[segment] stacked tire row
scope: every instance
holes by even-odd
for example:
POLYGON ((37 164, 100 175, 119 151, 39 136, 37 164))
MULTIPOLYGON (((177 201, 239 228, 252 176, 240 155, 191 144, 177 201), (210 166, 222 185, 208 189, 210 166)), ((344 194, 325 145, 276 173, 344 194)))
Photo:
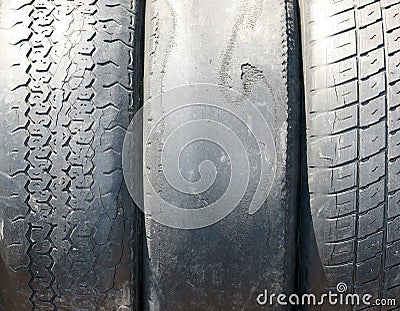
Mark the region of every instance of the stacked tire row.
MULTIPOLYGON (((305 98, 305 137, 300 137, 301 84, 299 36, 296 0, 207 0, 199 1, 155 0, 146 2, 138 0, 0 0, 0 259, 0 310, 10 311, 21 310, 259 310, 259 293, 287 294, 297 290, 296 277, 302 291, 316 294, 335 289, 338 283, 346 283, 348 292, 400 300, 400 0, 299 0, 303 51, 305 98), (255 215, 247 214, 247 196, 236 210, 214 226, 187 231, 164 227, 149 215, 142 217, 132 201, 123 179, 121 155, 125 133, 131 119, 141 103, 181 85, 205 83, 240 91, 257 104, 271 126, 279 162, 270 196, 255 215), (300 186, 299 142, 304 142, 304 178, 300 186), (297 215, 300 209, 300 258, 296 258, 297 215), (298 188, 303 190, 302 207, 298 201, 298 188), (141 98, 143 74, 146 98, 141 98), (141 36, 146 23, 147 36, 141 36)), ((197 148, 187 163, 207 157, 220 158, 218 152, 197 148)), ((362 309, 366 306, 333 306, 338 310, 362 309)), ((388 307, 372 306, 372 310, 395 310, 400 305, 388 307)), ((150 158, 160 173, 163 167, 150 158)), ((317 309, 328 310, 332 306, 324 305, 317 309)), ((143 111, 150 113, 154 106, 149 106, 143 111)), ((282 306, 272 305, 271 309, 281 310, 282 306)))
POLYGON ((305 282, 305 288, 335 288, 338 283, 345 281, 353 292, 374 294, 374 298, 396 298, 400 297, 400 138, 400 2, 391 0, 373 1, 352 0, 332 1, 317 0, 313 1, 303 1, 302 14, 307 130, 307 152, 310 204, 316 242, 324 274, 318 279, 311 277, 313 260, 304 261, 308 276, 305 282))
POLYGON ((135 300, 135 291, 131 284, 135 284, 137 262, 135 211, 123 184, 121 168, 121 152, 125 129, 129 123, 129 113, 133 108, 132 94, 133 90, 132 72, 134 68, 134 3, 130 1, 51 1, 37 0, 33 1, 1 1, 1 58, 1 116, 2 120, 0 178, 1 187, 0 200, 0 247, 1 285, 0 310, 131 310, 135 300))

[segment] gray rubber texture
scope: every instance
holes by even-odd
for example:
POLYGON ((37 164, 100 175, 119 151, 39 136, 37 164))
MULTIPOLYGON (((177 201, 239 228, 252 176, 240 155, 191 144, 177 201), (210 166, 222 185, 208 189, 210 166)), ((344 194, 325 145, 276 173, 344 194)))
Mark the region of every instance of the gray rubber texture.
POLYGON ((137 219, 134 208, 123 182, 121 167, 121 150, 125 131, 134 108, 134 41, 135 1, 86 0, 72 1, 19 0, 15 1, 0 1, 0 114, 1 118, 0 153, 0 309, 5 311, 36 310, 133 310, 137 299, 135 288, 137 276, 137 219))
POLYGON ((308 228, 308 239, 303 241, 302 266, 304 272, 302 286, 305 291, 320 291, 325 288, 335 288, 339 282, 348 283, 349 292, 374 294, 374 298, 396 298, 400 302, 400 148, 400 1, 396 0, 340 0, 302 0, 301 5, 306 106, 307 150, 307 159, 310 214, 303 218, 303 225, 308 228))
MULTIPOLYGON (((277 148, 278 167, 275 182, 268 199, 256 214, 250 216, 244 204, 218 223, 201 229, 189 230, 173 229, 158 223, 152 218, 151 210, 160 206, 152 206, 152 199, 145 188, 163 189, 164 196, 170 195, 163 181, 144 185, 144 204, 148 214, 145 218, 146 235, 145 239, 143 284, 144 290, 143 310, 258 310, 262 307, 257 304, 256 297, 266 289, 279 293, 293 293, 296 271, 296 245, 297 193, 300 161, 299 156, 299 134, 301 99, 301 71, 296 8, 293 1, 259 0, 204 0, 200 1, 156 0, 147 2, 146 15, 144 100, 148 100, 179 86, 195 83, 208 83, 236 90, 256 102, 261 100, 267 104, 260 108, 271 112, 270 123, 277 148)), ((214 159, 219 154, 206 146, 191 151, 183 170, 198 170, 199 159, 214 159)), ((150 131, 155 121, 152 117, 154 106, 144 104, 144 132, 150 131)), ((175 201, 180 202, 188 208, 197 208, 207 199, 199 195, 196 200, 189 200, 184 196, 174 196, 175 201)), ((157 158, 147 158, 145 153, 146 170, 155 169, 162 174, 162 168, 157 158)), ((227 179, 212 186, 223 188, 227 179)), ((149 148, 158 148, 155 144, 148 143, 149 148)), ((185 104, 186 93, 179 101, 185 104)), ((271 309, 283 309, 275 305, 271 309)))

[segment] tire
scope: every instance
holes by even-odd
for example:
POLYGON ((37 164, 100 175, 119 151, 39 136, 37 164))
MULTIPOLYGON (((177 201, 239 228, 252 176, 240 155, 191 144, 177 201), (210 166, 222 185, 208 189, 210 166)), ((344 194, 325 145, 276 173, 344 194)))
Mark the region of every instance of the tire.
POLYGON ((135 2, 126 0, 114 1, 98 0, 18 1, 0 1, 0 39, 1 43, 0 70, 1 133, 0 144, 0 309, 5 311, 26 310, 134 310, 137 299, 135 287, 137 277, 137 215, 123 181, 121 166, 121 151, 125 130, 133 113, 136 87, 133 78, 135 69, 135 2))
POLYGON ((360 1, 303 0, 301 4, 301 19, 303 40, 307 150, 307 164, 310 213, 303 218, 303 226, 308 233, 308 239, 303 241, 303 290, 309 292, 335 288, 341 282, 348 284, 348 291, 361 294, 368 293, 377 298, 400 298, 400 242, 399 224, 400 220, 400 130, 400 77, 398 68, 400 61, 400 0, 360 1))
MULTIPOLYGON (((259 310, 257 298, 266 289, 279 293, 290 293, 294 292, 296 269, 296 227, 300 160, 298 156, 300 140, 299 135, 301 100, 299 41, 296 19, 297 13, 294 1, 278 1, 260 0, 238 1, 228 0, 218 1, 208 0, 200 1, 156 0, 147 3, 146 14, 144 100, 144 137, 155 133, 156 137, 144 142, 144 169, 151 177, 144 181, 144 201, 146 234, 144 247, 143 304, 145 310, 259 310), (178 211, 173 225, 159 221, 167 214, 161 208, 167 208, 169 203, 159 203, 159 197, 152 192, 157 188, 159 196, 183 209, 194 210, 202 208, 227 186, 230 181, 223 171, 212 187, 214 192, 206 192, 190 197, 171 188, 164 175, 165 169, 159 154, 166 154, 162 144, 169 138, 171 128, 177 128, 200 112, 193 106, 185 110, 185 104, 193 104, 194 96, 204 95, 218 88, 229 103, 232 92, 238 92, 259 105, 270 126, 276 148, 277 167, 275 179, 269 196, 257 213, 250 215, 248 209, 251 198, 243 201, 226 217, 213 224, 191 227, 186 223, 199 220, 195 217, 181 217, 178 211), (175 118, 169 124, 167 106, 170 98, 175 98, 181 105, 183 119, 175 118), (159 120, 162 125, 158 131, 155 126, 159 120)), ((200 162, 208 159, 219 167, 220 151, 205 143, 183 150, 180 166, 188 182, 195 182, 200 162), (190 171, 196 176, 191 180, 190 171)), ((179 141, 187 136, 205 133, 205 131, 186 130, 176 141, 175 149, 180 149, 179 141)), ((233 128, 238 123, 232 118, 225 116, 218 119, 233 128)), ((202 114, 213 120, 217 116, 205 108, 202 114)), ((252 174, 248 191, 258 186, 252 174)), ((282 310, 276 304, 270 308, 282 310)))

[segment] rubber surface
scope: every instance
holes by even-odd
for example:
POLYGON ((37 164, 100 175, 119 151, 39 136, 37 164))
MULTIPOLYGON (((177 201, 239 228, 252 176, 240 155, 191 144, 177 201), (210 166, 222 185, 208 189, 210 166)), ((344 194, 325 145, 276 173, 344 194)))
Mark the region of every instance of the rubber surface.
POLYGON ((310 231, 303 254, 303 291, 333 288, 340 282, 347 283, 350 292, 374 294, 374 298, 397 298, 400 304, 400 231, 400 77, 400 0, 361 0, 357 1, 349 0, 303 0, 301 5, 306 105, 308 177, 310 218, 305 217, 303 223, 310 231), (312 249, 314 239, 316 249, 312 249))
POLYGON ((135 288, 137 277, 137 218, 135 210, 123 182, 121 167, 121 152, 125 129, 133 112, 135 56, 135 2, 126 0, 114 1, 105 0, 53 1, 35 0, 19 1, 0 1, 0 114, 1 118, 0 155, 0 309, 5 311, 30 310, 133 310, 138 297, 135 288))
MULTIPOLYGON (((144 186, 146 217, 146 240, 144 260, 144 310, 257 310, 261 308, 255 300, 266 289, 278 293, 293 293, 296 271, 296 245, 295 241, 297 210, 297 194, 299 170, 299 132, 301 99, 300 90, 299 40, 297 36, 296 9, 292 1, 248 0, 237 1, 227 0, 180 1, 176 0, 156 0, 147 2, 146 16, 145 81, 145 101, 183 85, 206 83, 229 88, 245 95, 253 101, 262 103, 260 110, 270 116, 269 121, 277 148, 278 167, 274 184, 269 198, 255 215, 249 215, 246 204, 241 205, 227 217, 216 224, 201 229, 189 230, 174 229, 157 223, 151 213, 161 207, 154 204, 157 200, 147 194, 152 186, 185 208, 199 208, 209 200, 215 200, 215 196, 208 197, 200 195, 193 198, 171 192, 161 177, 152 184, 145 181, 144 186)), ((206 159, 219 161, 221 152, 206 144, 187 149, 182 157, 182 175, 198 171, 198 164, 206 159)), ((162 113, 154 110, 156 106, 144 104, 144 132, 150 132, 156 122, 152 116, 162 113)), ((161 175, 164 169, 156 157, 152 158, 145 154, 145 170, 156 170, 161 175)), ((229 181, 225 176, 213 185, 214 195, 224 189, 229 181)), ((176 99, 184 104, 191 95, 189 91, 176 99)), ((157 142, 149 141, 146 146, 150 148, 158 148, 157 142)), ((160 130, 160 141, 168 137, 160 130)), ((275 305, 272 309, 283 309, 275 305)))

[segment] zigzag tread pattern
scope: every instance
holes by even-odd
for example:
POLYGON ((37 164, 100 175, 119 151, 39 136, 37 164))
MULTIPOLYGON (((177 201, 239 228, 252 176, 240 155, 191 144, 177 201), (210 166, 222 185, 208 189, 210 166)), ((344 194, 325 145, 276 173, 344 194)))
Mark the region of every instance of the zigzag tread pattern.
POLYGON ((134 67, 135 17, 136 2, 130 1, 81 0, 77 1, 17 0, 0 2, 0 33, 3 46, 0 65, 2 91, 0 95, 1 107, 0 115, 6 130, 0 136, 1 151, 0 182, 5 186, 0 192, 0 215, 3 238, 0 243, 1 253, 0 262, 6 272, 0 276, 0 309, 5 310, 132 310, 135 297, 131 285, 135 272, 134 236, 135 214, 124 186, 121 169, 121 151, 124 133, 129 123, 135 82, 130 73, 134 67))

